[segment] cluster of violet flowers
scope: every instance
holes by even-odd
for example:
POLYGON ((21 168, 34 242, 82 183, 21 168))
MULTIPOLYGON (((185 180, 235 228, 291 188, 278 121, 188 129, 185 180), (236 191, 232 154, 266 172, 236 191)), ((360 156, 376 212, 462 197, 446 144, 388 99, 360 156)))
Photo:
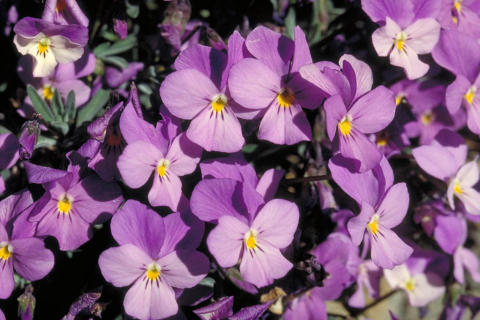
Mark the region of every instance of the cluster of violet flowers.
MULTIPOLYGON (((473 315, 479 311, 480 297, 470 292, 470 283, 480 283, 480 263, 469 233, 480 220, 480 200, 478 155, 480 120, 480 1, 454 0, 361 1, 362 10, 378 25, 371 38, 375 52, 389 61, 402 76, 383 85, 367 63, 347 52, 337 61, 313 61, 305 32, 298 26, 290 29, 292 38, 261 25, 248 32, 233 32, 225 43, 209 46, 191 41, 188 46, 173 46, 178 52, 170 73, 157 85, 159 114, 146 107, 134 80, 145 65, 141 61, 126 64, 104 52, 129 39, 126 20, 116 19, 113 28, 119 41, 108 46, 88 48, 90 22, 75 0, 47 0, 42 18, 24 17, 13 25, 14 43, 20 56, 17 70, 29 93, 17 113, 27 119, 18 137, 13 133, 0 133, 0 170, 24 170, 29 187, 12 194, 6 193, 8 181, 0 177, 0 256, 0 299, 8 299, 15 290, 14 274, 30 282, 45 278, 55 266, 54 250, 74 253, 94 237, 99 225, 108 225, 116 244, 101 253, 97 263, 105 284, 122 292, 122 314, 133 319, 279 319, 329 319, 332 315, 330 301, 342 301, 341 317, 351 319, 361 316, 378 302, 400 291, 410 306, 423 309, 436 300, 443 302, 440 319, 461 319, 468 308, 473 315), (292 171, 272 163, 260 171, 245 149, 255 136, 270 148, 307 144, 310 151, 301 153, 309 167, 301 176, 292 178, 292 171), (84 140, 76 149, 64 141, 61 167, 48 167, 34 155, 49 144, 39 138, 50 130, 67 137, 73 127, 84 140), (315 213, 331 224, 321 236, 308 223, 315 213), (437 75, 441 72, 455 76, 447 86, 437 75), (301 184, 308 195, 289 192, 294 184, 301 184), (110 64, 101 75, 94 73, 100 62, 110 64), (57 247, 45 246, 46 237, 56 238, 57 247), (222 288, 233 285, 240 296, 222 288), (253 303, 243 304, 246 294, 253 303), (85 77, 96 78, 87 85, 85 77)), ((91 311, 99 296, 77 300, 64 319, 73 319, 77 313, 91 311)), ((413 316, 391 307, 391 319, 413 316)), ((174 26, 163 25, 163 31, 173 38, 174 26)))

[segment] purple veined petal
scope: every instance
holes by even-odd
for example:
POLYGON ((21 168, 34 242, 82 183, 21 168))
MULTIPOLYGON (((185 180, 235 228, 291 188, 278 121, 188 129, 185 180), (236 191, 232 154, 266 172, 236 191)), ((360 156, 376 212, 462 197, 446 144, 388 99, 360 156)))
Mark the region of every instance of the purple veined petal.
POLYGON ((478 68, 480 65, 480 44, 473 38, 456 30, 451 29, 449 30, 442 30, 440 34, 440 39, 432 52, 432 56, 437 63, 451 72, 456 75, 461 74, 465 76, 469 81, 473 82, 478 74, 478 68))
POLYGON ((352 242, 355 246, 359 246, 363 240, 364 234, 369 223, 372 217, 375 213, 374 209, 368 202, 362 201, 362 209, 359 215, 350 219, 347 224, 347 228, 352 240, 352 242))
POLYGON ((281 77, 273 71, 265 64, 261 61, 251 58, 247 58, 238 62, 231 68, 228 82, 228 86, 233 99, 239 104, 245 108, 250 109, 264 109, 271 105, 276 98, 282 86, 281 77))
POLYGON ((89 224, 83 220, 81 216, 72 212, 65 214, 59 212, 58 207, 53 207, 42 219, 38 224, 37 229, 37 236, 46 236, 50 235, 56 238, 59 244, 60 250, 65 251, 76 249, 88 241, 93 237, 93 232, 89 224))
POLYGON ((440 12, 441 7, 441 3, 439 1, 433 0, 412 0, 415 17, 414 19, 415 21, 419 19, 426 18, 431 18, 436 19, 438 15, 440 12))
POLYGON ((453 274, 455 278, 455 280, 461 284, 465 283, 465 274, 463 262, 463 250, 465 250, 465 248, 461 245, 454 250, 453 257, 453 274))
POLYGON ((413 49, 409 47, 409 43, 407 42, 403 45, 403 49, 393 48, 393 49, 390 55, 390 63, 395 66, 402 67, 406 74, 408 79, 417 79, 425 75, 429 69, 429 65, 420 61, 417 54, 413 49))
POLYGON ((258 135, 259 139, 263 139, 278 144, 282 144, 291 145, 303 141, 310 141, 312 136, 311 131, 311 127, 301 107, 296 103, 286 107, 281 106, 278 102, 274 102, 268 109, 261 122, 258 135))
POLYGON ((50 250, 46 249, 43 240, 36 238, 26 238, 22 239, 11 240, 11 244, 14 251, 13 258, 15 270, 24 278, 30 281, 35 281, 44 278, 52 269, 54 265, 54 255, 50 250))
POLYGON ((456 132, 446 129, 441 129, 435 137, 431 144, 432 146, 443 147, 453 157, 455 165, 454 166, 456 172, 465 162, 467 158, 467 147, 464 138, 456 132))
POLYGON ((392 121, 395 115, 395 99, 393 93, 388 89, 382 86, 379 86, 358 99, 348 112, 352 117, 352 125, 358 130, 363 133, 374 133, 380 131, 389 125, 392 121))
POLYGON ((278 187, 280 181, 283 177, 285 173, 285 170, 275 169, 268 169, 262 176, 258 182, 256 189, 257 192, 262 195, 266 202, 273 199, 278 187))
POLYGON ((371 68, 364 62, 357 59, 353 55, 344 54, 339 61, 339 65, 342 65, 343 72, 349 81, 351 88, 352 92, 351 96, 353 101, 354 101, 361 96, 371 90, 373 83, 373 76, 371 68), (349 67, 345 66, 349 65, 349 67))
POLYGON ((293 266, 282 254, 279 249, 271 245, 267 242, 258 241, 255 249, 248 249, 245 247, 240 266, 240 272, 244 280, 251 283, 260 288, 272 284, 274 280, 284 277, 293 266))
POLYGON ((326 127, 328 135, 330 140, 333 141, 337 131, 338 124, 347 113, 347 109, 340 95, 336 95, 327 99, 324 104, 324 108, 326 113, 326 127))
POLYGON ((49 37, 56 36, 62 36, 70 41, 83 47, 88 43, 88 29, 85 27, 77 25, 58 25, 39 19, 30 17, 26 17, 17 22, 14 28, 14 32, 26 38, 33 38, 41 33, 49 37))
POLYGON ((136 78, 138 72, 144 69, 144 64, 140 62, 133 62, 129 63, 127 68, 108 67, 110 66, 105 67, 105 81, 110 88, 116 88, 120 86, 128 81, 133 80, 136 78))
POLYGON ((416 21, 405 29, 403 32, 407 34, 408 38, 407 42, 409 47, 414 50, 417 54, 426 54, 431 52, 437 43, 440 36, 440 31, 441 27, 439 23, 434 19, 430 18, 424 18, 416 21))
POLYGON ((66 176, 68 173, 67 171, 59 170, 41 166, 32 164, 28 162, 23 162, 26 170, 29 183, 42 184, 54 181, 66 176))
POLYGON ((381 223, 377 223, 378 229, 377 234, 372 237, 372 252, 371 250, 372 260, 376 265, 385 269, 391 269, 395 266, 401 264, 407 260, 409 256, 413 253, 413 249, 404 243, 394 232, 387 228, 382 226, 381 223))
POLYGON ((121 188, 115 183, 106 182, 96 175, 91 175, 84 179, 78 184, 68 190, 68 194, 74 198, 72 205, 72 210, 77 213, 87 222, 93 224, 99 224, 108 220, 122 203, 123 200, 121 188))
POLYGON ((175 293, 164 277, 160 275, 155 282, 147 279, 146 277, 138 279, 135 283, 127 292, 124 302, 125 311, 129 316, 143 320, 157 319, 161 319, 176 315, 179 309, 175 297, 175 293))
MULTIPOLYGON (((261 26, 254 29, 247 37, 245 43, 250 53, 263 63, 280 77, 288 73, 290 60, 291 60, 295 49, 295 43, 290 39, 265 27, 261 26)), ((259 73, 258 75, 261 73, 259 69, 259 73)))
POLYGON ((222 89, 222 72, 227 68, 227 55, 223 52, 213 48, 204 46, 199 44, 194 45, 189 47, 179 55, 175 62, 175 68, 179 71, 187 69, 193 69, 197 70, 209 78, 218 89, 222 89))
POLYGON ((340 154, 346 158, 353 159, 358 172, 362 173, 373 169, 378 165, 384 156, 372 142, 362 133, 353 127, 347 137, 342 134, 338 134, 340 154))
POLYGON ((419 166, 429 174, 434 177, 447 182, 450 178, 454 177, 457 170, 455 160, 451 154, 444 148, 436 146, 422 146, 412 150, 412 154, 419 166))
POLYGON ((223 71, 222 76, 221 88, 224 88, 227 84, 228 79, 230 70, 233 65, 247 57, 252 57, 245 44, 245 40, 239 32, 235 30, 228 40, 228 58, 227 65, 223 71))
POLYGON ((435 219, 436 225, 434 231, 434 237, 441 249, 445 252, 449 254, 453 254, 458 247, 463 245, 464 239, 464 235, 466 231, 464 228, 464 224, 460 218, 455 215, 445 215, 439 214, 435 219))
POLYGON ((466 212, 473 215, 480 215, 480 193, 476 190, 472 188, 466 187, 462 188, 462 192, 460 194, 456 193, 456 195, 462 202, 465 207, 466 212))
POLYGON ((10 240, 9 237, 8 233, 5 226, 1 225, 0 226, 0 242, 8 242, 10 240))
POLYGON ((245 143, 245 141, 242 135, 241 126, 232 109, 227 104, 222 110, 218 112, 213 109, 213 107, 206 107, 193 119, 186 133, 187 137, 193 142, 204 148, 206 151, 217 151, 230 153, 240 151, 245 143))
POLYGON ((53 196, 51 192, 45 192, 44 195, 33 204, 33 208, 27 220, 31 222, 38 222, 42 220, 49 212, 56 212, 58 209, 58 200, 55 200, 59 197, 55 194, 53 196), (52 199, 52 195, 54 198, 56 199, 52 199))
POLYGON ((204 109, 211 104, 214 96, 220 93, 210 78, 197 70, 193 69, 187 69, 172 73, 166 77, 160 88, 160 94, 165 105, 174 116, 184 119, 192 119, 204 109))
POLYGON ((205 224, 189 211, 187 211, 180 213, 174 213, 170 214, 163 219, 165 227, 165 233, 164 242, 160 250, 159 257, 162 257, 176 250, 195 250, 200 244, 204 234, 205 224))
POLYGON ((479 178, 479 171, 477 163, 477 158, 474 159, 476 160, 468 162, 460 168, 455 177, 456 178, 460 181, 460 187, 472 187, 478 182, 479 178))
POLYGON ((238 312, 228 318, 228 320, 247 320, 258 319, 274 302, 274 300, 271 300, 271 301, 261 304, 251 306, 240 309, 238 312))
POLYGON ((340 70, 339 66, 329 62, 324 61, 313 64, 302 66, 299 71, 302 78, 310 82, 321 90, 327 98, 339 94, 347 105, 349 104, 351 99, 350 94, 350 86, 348 80, 340 70))
POLYGON ((453 83, 449 85, 446 91, 446 106, 451 114, 455 113, 459 110, 461 106, 464 101, 464 96, 468 91, 472 84, 468 80, 465 76, 459 74, 453 83))
POLYGON ((117 164, 119 171, 127 185, 132 188, 138 188, 144 185, 148 180, 153 172, 155 171, 159 161, 165 157, 163 155, 159 150, 149 143, 144 141, 136 141, 131 144, 127 145, 122 154, 119 158, 117 164))
POLYGON ((371 0, 361 0, 362 8, 373 21, 382 25, 386 18, 389 18, 396 22, 400 27, 404 28, 411 24, 411 23, 414 18, 414 7, 412 1, 408 0, 409 1, 400 2, 388 0, 373 1, 371 0))
POLYGON ((462 8, 458 21, 458 30, 470 36, 475 39, 478 39, 480 32, 478 26, 480 23, 480 18, 478 15, 478 9, 474 9, 464 2, 462 8))
POLYGON ((154 211, 145 205, 133 200, 128 200, 123 206, 114 216, 111 223, 111 231, 114 239, 121 245, 129 243, 134 245, 139 248, 153 259, 157 258, 164 242, 165 232, 164 220, 154 211))
POLYGON ((31 193, 26 189, 22 190, 9 196, 1 201, 0 202, 0 224, 6 227, 9 222, 16 218, 26 209, 33 204, 33 199, 31 193))
POLYGON ((166 206, 170 207, 173 211, 177 211, 181 201, 183 195, 182 190, 182 183, 179 177, 175 173, 170 171, 167 169, 165 176, 161 176, 158 172, 154 172, 153 184, 148 194, 148 199, 150 204, 155 207, 160 206, 166 206))
POLYGON ((230 296, 228 297, 224 297, 213 303, 204 307, 192 311, 199 316, 202 320, 221 319, 227 318, 233 314, 233 303, 234 297, 230 296))
MULTIPOLYGON (((247 120, 251 120, 261 118, 265 113, 267 108, 263 109, 252 109, 246 108, 242 106, 232 99, 229 99, 228 104, 233 111, 237 118, 247 120)), ((228 86, 226 89, 226 93, 227 97, 231 96, 228 86)))
POLYGON ((75 62, 67 64, 60 64, 55 70, 53 74, 54 79, 58 82, 65 82, 63 81, 78 79, 89 75, 93 73, 95 69, 96 63, 96 58, 94 54, 87 48, 85 48, 83 56, 75 62))
POLYGON ((290 73, 299 72, 300 67, 307 65, 312 63, 312 60, 309 47, 304 33, 302 29, 297 25, 294 30, 294 49, 292 63, 290 73))
POLYGON ((466 107, 468 117, 467 121, 467 125, 469 129, 473 132, 477 134, 480 134, 480 102, 477 102, 476 99, 475 99, 472 105, 467 106, 467 109, 466 107))
POLYGON ((63 25, 76 24, 88 27, 89 21, 78 5, 76 0, 47 0, 45 4, 45 8, 43 12, 42 19, 49 22, 56 23, 63 25))
POLYGON ((300 106, 304 108, 311 109, 315 109, 319 107, 323 101, 325 97, 322 91, 318 87, 306 80, 301 77, 299 73, 294 73, 292 79, 288 83, 288 88, 293 91, 293 95, 300 106))
POLYGON ((243 251, 244 245, 244 237, 250 227, 235 217, 225 215, 218 219, 218 224, 210 233, 207 239, 207 243, 209 250, 215 258, 219 265, 224 268, 233 266, 237 264, 243 251))
MULTIPOLYGON (((33 205, 24 210, 20 215, 18 215, 13 222, 13 231, 11 231, 11 240, 27 238, 31 238, 35 237, 37 227, 37 223, 28 221, 28 218, 32 211, 34 207, 33 205)), ((9 228, 9 226, 6 227, 9 228)))
POLYGON ((281 249, 287 247, 293 241, 293 237, 298 225, 299 215, 298 207, 294 203, 280 199, 274 199, 265 204, 265 205, 259 212, 252 223, 251 228, 258 231, 258 238, 260 242, 266 241, 275 247, 281 249))
POLYGON ((395 43, 395 40, 398 34, 402 31, 395 21, 394 21, 387 16, 386 19, 386 25, 374 31, 372 35, 372 39, 373 45, 376 51, 379 56, 387 56, 390 54, 395 43))
POLYGON ((210 264, 206 255, 198 251, 186 250, 176 250, 163 257, 158 260, 158 264, 161 266, 162 270, 161 272, 168 284, 176 288, 191 288, 198 284, 209 272, 210 264))
POLYGON ((10 258, 6 260, 0 260, 0 299, 7 299, 11 294, 14 288, 15 283, 14 279, 13 264, 13 258, 10 258))
POLYGON ((192 173, 196 168, 198 163, 199 163, 202 152, 202 148, 188 139, 184 133, 182 133, 174 139, 165 157, 167 159, 170 161, 169 169, 177 175, 181 176, 192 173))
POLYGON ((460 254, 462 262, 462 267, 464 266, 469 272, 472 278, 476 283, 480 282, 480 274, 479 270, 480 264, 478 258, 474 252, 468 249, 461 247, 461 252, 460 254))
POLYGON ((143 275, 144 271, 149 264, 152 263, 152 259, 143 251, 139 248, 132 244, 129 243, 121 245, 120 247, 109 248, 100 255, 98 263, 104 278, 115 286, 120 287, 129 286, 135 281, 143 275))
POLYGON ((319 294, 317 294, 317 288, 315 288, 310 291, 310 294, 296 299, 286 308, 282 319, 289 320, 305 319, 312 320, 327 320, 328 318, 326 307, 325 303, 319 294))
MULTIPOLYGON (((203 160, 199 165, 202 173, 202 179, 223 178, 228 178, 248 184, 255 187, 258 183, 258 179, 255 170, 245 159, 242 153, 231 154, 229 157, 203 160)), ((260 191, 256 190, 261 194, 263 195, 260 191)))
POLYGON ((57 89, 59 94, 63 101, 67 101, 68 94, 72 91, 76 92, 75 93, 75 104, 77 107, 85 104, 90 99, 91 89, 90 87, 86 85, 83 81, 77 80, 73 80, 69 81, 56 83, 54 88, 57 89))
POLYGON ((6 133, 4 134, 0 134, 0 151, 1 155, 0 160, 0 170, 7 169, 11 167, 16 163, 19 158, 19 153, 18 151, 20 147, 19 142, 16 136, 10 133, 6 133))
POLYGON ((195 188, 192 194, 191 201, 191 205, 192 211, 200 220, 213 223, 217 223, 218 219, 225 215, 231 216, 236 218, 245 224, 250 224, 259 208, 264 202, 263 198, 253 187, 231 179, 225 178, 219 179, 208 179, 200 181, 195 188))
POLYGON ((390 229, 400 224, 403 220, 407 212, 409 204, 409 194, 405 183, 398 183, 391 187, 386 193, 376 212, 380 215, 379 221, 382 225, 390 229))
POLYGON ((362 173, 355 173, 356 168, 349 167, 349 160, 339 155, 335 155, 329 162, 329 168, 335 182, 351 197, 360 204, 364 201, 368 202, 371 206, 376 206, 385 193, 393 184, 394 178, 392 169, 388 161, 385 157, 382 158, 378 166, 369 171, 362 173))
POLYGON ((412 291, 406 290, 409 303, 412 307, 422 307, 428 305, 432 301, 442 296, 445 292, 445 288, 443 280, 437 275, 433 273, 426 274, 422 273, 413 276, 415 287, 412 291))

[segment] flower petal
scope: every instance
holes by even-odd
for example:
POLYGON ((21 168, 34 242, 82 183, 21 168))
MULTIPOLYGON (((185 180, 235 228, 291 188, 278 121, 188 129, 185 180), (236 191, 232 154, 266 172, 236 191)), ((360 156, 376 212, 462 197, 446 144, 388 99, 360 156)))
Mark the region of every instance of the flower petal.
POLYGON ((181 176, 192 173, 196 168, 202 154, 202 148, 198 145, 189 140, 186 135, 182 133, 173 140, 169 149, 165 157, 167 159, 170 161, 169 169, 173 172, 178 176, 181 176))
POLYGON ((377 223, 378 231, 375 236, 372 236, 372 252, 371 250, 372 260, 376 265, 385 269, 391 269, 395 266, 404 263, 413 252, 413 249, 404 243, 394 232, 387 228, 382 226, 381 223, 377 223))
POLYGON ((154 172, 153 184, 148 194, 148 199, 150 204, 155 207, 160 206, 166 206, 170 207, 173 211, 177 211, 183 196, 182 189, 182 183, 179 177, 173 172, 167 170, 165 177, 161 177, 157 172, 154 172))
POLYGON ((176 250, 195 250, 200 244, 204 234, 205 224, 189 211, 186 211, 181 213, 174 213, 170 214, 163 219, 165 227, 165 235, 164 242, 159 253, 159 257, 162 257, 176 250))
POLYGON ((186 250, 176 250, 161 258, 158 262, 162 269, 162 274, 169 284, 170 285, 176 288, 191 288, 198 284, 209 272, 210 264, 206 255, 198 251, 186 250))
POLYGON ((382 225, 390 229, 400 224, 403 220, 407 212, 409 204, 409 194, 405 183, 398 183, 391 187, 386 193, 376 212, 377 212, 380 217, 379 221, 383 224, 382 225))
POLYGON ((52 252, 46 248, 43 240, 35 238, 27 238, 21 239, 12 240, 11 242, 14 252, 13 256, 15 269, 20 276, 30 281, 35 281, 44 278, 52 269, 54 265, 54 256, 52 252))
POLYGON ((431 52, 437 43, 440 35, 440 31, 441 27, 439 23, 433 18, 426 18, 417 20, 403 31, 408 35, 408 46, 412 49, 418 54, 427 54, 431 52))

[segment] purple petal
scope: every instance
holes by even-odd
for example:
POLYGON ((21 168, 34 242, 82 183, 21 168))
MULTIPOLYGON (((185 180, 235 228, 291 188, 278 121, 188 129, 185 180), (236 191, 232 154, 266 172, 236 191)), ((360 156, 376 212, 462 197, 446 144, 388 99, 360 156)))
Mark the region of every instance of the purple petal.
POLYGON ((111 226, 111 232, 116 241, 121 245, 129 243, 134 245, 142 250, 146 253, 153 259, 157 258, 163 245, 165 232, 164 221, 157 213, 148 207, 134 200, 128 200, 112 219, 111 226))
POLYGON ((264 240, 276 247, 281 249, 287 247, 293 241, 293 237, 298 225, 299 215, 298 207, 294 203, 284 200, 276 199, 270 201, 262 208, 253 221, 251 228, 257 230, 259 233, 259 240, 264 240))
POLYGON ((158 260, 158 264, 161 266, 163 275, 170 285, 177 288, 191 288, 198 284, 209 272, 210 264, 206 255, 200 252, 188 250, 177 250, 172 252, 158 260))
POLYGON ((14 288, 15 283, 14 279, 13 266, 13 259, 11 258, 3 261, 3 258, 0 262, 0 299, 7 299, 11 294, 14 288))
POLYGON ((32 164, 28 162, 24 162, 25 170, 26 168, 29 183, 43 184, 54 181, 66 176, 69 173, 66 171, 59 170, 32 164))
MULTIPOLYGON (((258 180, 255 170, 244 158, 242 153, 231 154, 231 157, 204 160, 200 164, 203 179, 220 178, 228 178, 256 187, 258 180)), ((261 194, 261 191, 256 190, 261 194)))
POLYGON ((429 174, 441 180, 447 181, 454 176, 457 170, 455 160, 451 154, 444 148, 435 146, 422 146, 412 150, 412 154, 420 167, 424 170, 429 174))
POLYGON ((258 182, 256 189, 258 193, 262 195, 266 202, 273 199, 278 187, 280 181, 283 177, 285 173, 285 170, 275 169, 268 169, 262 176, 258 182))
POLYGON ((312 64, 312 60, 309 47, 304 33, 300 27, 296 26, 294 30, 294 39, 295 37, 294 45, 294 49, 292 63, 290 71, 291 73, 298 72, 301 67, 308 64, 312 64))
POLYGON ((213 303, 204 307, 192 311, 199 316, 202 320, 221 319, 229 317, 233 314, 233 304, 234 296, 224 297, 213 303))
POLYGON ((181 213, 174 213, 170 214, 163 219, 165 227, 165 239, 158 256, 162 257, 171 252, 177 250, 194 250, 199 246, 204 234, 205 224, 190 212, 186 211, 181 213))
POLYGON ((274 300, 269 301, 269 302, 257 305, 255 305, 247 307, 241 309, 236 313, 232 316, 229 317, 228 320, 252 320, 257 319, 273 304, 274 300))
POLYGON ((352 101, 354 101, 361 96, 371 90, 373 83, 373 75, 371 69, 365 62, 358 60, 353 56, 345 54, 340 58, 339 64, 342 65, 343 72, 347 78, 350 84, 352 92, 351 93, 352 101))
POLYGON ((403 220, 407 212, 409 205, 409 194, 405 183, 398 183, 391 187, 386 193, 376 212, 379 214, 380 218, 379 220, 382 224, 384 226, 390 229, 400 224, 403 220))
POLYGON ((466 232, 464 225, 464 221, 455 215, 445 215, 439 214, 435 219, 436 225, 434 231, 434 237, 441 249, 445 252, 449 254, 453 254, 457 247, 463 245, 464 240, 464 236, 466 232))
POLYGON ((463 75, 459 74, 453 83, 449 85, 446 91, 446 104, 448 111, 452 114, 456 113, 460 108, 464 100, 464 96, 472 85, 470 81, 463 75))
POLYGON ((366 0, 362 0, 362 8, 373 21, 382 25, 386 18, 386 17, 390 17, 392 19, 403 28, 407 27, 411 23, 414 18, 414 10, 413 3, 409 1, 400 2, 387 0, 374 1, 366 0))
POLYGON ((144 69, 144 64, 140 62, 134 62, 129 64, 128 68, 124 69, 119 69, 116 67, 105 67, 105 79, 109 87, 114 88, 121 86, 124 83, 130 80, 134 80, 136 78, 137 74, 140 70, 144 69))
POLYGON ((11 244, 14 249, 13 257, 15 270, 17 271, 20 276, 30 281, 35 281, 44 278, 52 269, 54 265, 54 255, 50 250, 46 249, 43 240, 35 238, 27 238, 12 240, 11 244))
POLYGON ((409 40, 407 45, 414 50, 418 54, 424 54, 431 53, 433 49, 437 43, 440 35, 440 24, 433 18, 424 18, 416 21, 403 31, 408 35, 409 40))
POLYGON ((378 228, 378 232, 376 236, 372 237, 372 249, 371 253, 373 262, 378 266, 390 270, 395 266, 404 263, 413 252, 413 249, 404 243, 394 232, 389 229, 384 227, 379 223, 377 223, 378 228))
POLYGON ((329 139, 333 141, 337 131, 337 125, 347 113, 347 109, 340 95, 336 95, 327 99, 324 104, 324 107, 326 115, 326 127, 329 139))
POLYGON ((33 204, 33 199, 31 193, 26 189, 25 189, 9 196, 1 201, 0 202, 0 224, 6 227, 9 222, 15 219, 28 207, 33 204))
POLYGON ((177 211, 183 196, 182 189, 182 182, 176 174, 172 172, 168 172, 168 168, 165 177, 161 177, 157 172, 154 173, 153 184, 148 195, 148 199, 150 204, 155 207, 160 206, 166 206, 170 207, 173 211, 177 211))
POLYGON ((11 167, 16 163, 19 158, 19 151, 18 153, 20 147, 18 139, 15 135, 8 133, 0 134, 0 155, 1 153, 0 162, 0 170, 7 169, 11 167))
POLYGON ((210 251, 220 266, 225 268, 230 267, 238 263, 243 248, 244 234, 250 229, 246 224, 234 217, 230 216, 223 216, 218 219, 218 224, 210 233, 207 239, 207 244, 210 251))
POLYGON ((316 86, 301 77, 299 73, 294 73, 292 79, 288 83, 288 88, 293 91, 293 95, 298 103, 301 107, 310 109, 314 109, 318 108, 321 104, 325 97, 323 92, 316 86))
POLYGON ((384 156, 372 142, 362 133, 354 127, 353 128, 348 136, 341 134, 338 135, 340 153, 346 158, 353 159, 358 172, 362 173, 373 169, 378 165, 384 156))
POLYGON ((196 168, 201 156, 202 152, 202 148, 188 139, 185 134, 181 134, 174 139, 165 158, 170 160, 170 164, 169 169, 177 175, 181 176, 192 173, 196 168))
POLYGON ((147 182, 151 175, 156 169, 159 160, 164 158, 163 154, 150 143, 138 140, 127 146, 119 158, 117 164, 120 173, 128 186, 134 188, 138 188, 142 186, 147 182))
POLYGON ((86 47, 83 56, 78 60, 72 63, 63 64, 59 64, 53 73, 55 81, 59 83, 68 80, 78 79, 87 76, 91 74, 95 71, 96 61, 95 55, 86 47))
POLYGON ((438 1, 434 0, 412 0, 413 6, 414 6, 415 20, 423 18, 431 18, 436 19, 440 11, 441 5, 442 4, 438 1))
POLYGON ((356 246, 359 246, 363 239, 364 234, 372 216, 375 214, 375 210, 369 203, 364 201, 362 204, 362 209, 359 215, 350 219, 348 222, 347 227, 350 235, 352 239, 352 243, 356 246))

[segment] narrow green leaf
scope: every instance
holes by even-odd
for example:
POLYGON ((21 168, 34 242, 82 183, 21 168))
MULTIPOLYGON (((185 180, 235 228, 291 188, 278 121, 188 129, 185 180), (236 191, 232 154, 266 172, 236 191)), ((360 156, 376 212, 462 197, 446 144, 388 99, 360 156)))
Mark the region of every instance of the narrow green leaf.
POLYGON ((129 66, 128 61, 125 59, 121 57, 117 56, 106 56, 108 57, 104 57, 101 59, 105 62, 110 63, 120 68, 127 69, 129 66))
POLYGON ((55 121, 50 123, 50 125, 54 127, 60 131, 64 136, 68 134, 69 130, 69 126, 67 123, 60 121, 55 121))
POLYGON ((294 31, 296 24, 296 13, 294 8, 292 6, 288 11, 288 13, 286 17, 285 18, 286 36, 293 40, 294 38, 294 31))
POLYGON ((8 133, 12 133, 12 132, 3 126, 0 125, 0 134, 8 133))
POLYGON ((110 94, 110 90, 100 89, 94 96, 83 108, 79 110, 77 118, 76 125, 78 127, 84 122, 93 120, 100 110, 105 106, 108 101, 110 94))
POLYGON ((64 121, 68 123, 72 123, 74 121, 76 114, 75 92, 73 90, 71 91, 70 91, 67 97, 65 114, 64 117, 64 121))
POLYGON ((139 13, 139 5, 130 4, 130 2, 128 1, 126 1, 126 8, 127 6, 126 12, 128 16, 134 19, 135 19, 138 17, 139 13))
POLYGON ((38 140, 36 144, 35 145, 34 149, 36 149, 44 147, 50 147, 56 145, 57 140, 40 135, 39 137, 38 135, 38 140))
POLYGON ((51 122, 55 120, 55 116, 50 108, 46 103, 39 95, 34 87, 30 85, 27 85, 27 92, 29 97, 36 112, 40 114, 46 122, 51 122))
POLYGON ((65 110, 64 107, 63 103, 59 94, 58 90, 55 89, 53 98, 52 99, 51 104, 52 110, 55 116, 55 120, 57 121, 61 121, 65 110))
POLYGON ((102 59, 107 56, 110 56, 125 52, 131 49, 135 46, 136 42, 136 39, 134 34, 132 34, 128 36, 124 40, 120 40, 116 42, 111 45, 108 45, 102 44, 96 47, 93 51, 94 53, 97 57, 102 59))

